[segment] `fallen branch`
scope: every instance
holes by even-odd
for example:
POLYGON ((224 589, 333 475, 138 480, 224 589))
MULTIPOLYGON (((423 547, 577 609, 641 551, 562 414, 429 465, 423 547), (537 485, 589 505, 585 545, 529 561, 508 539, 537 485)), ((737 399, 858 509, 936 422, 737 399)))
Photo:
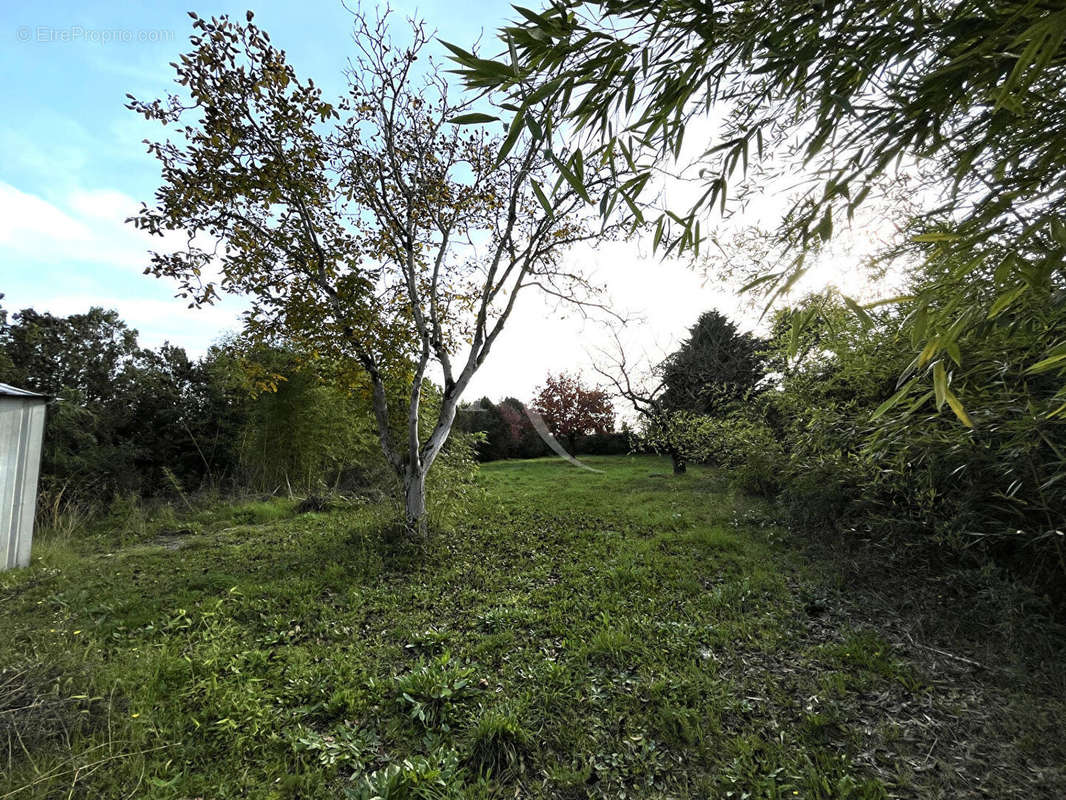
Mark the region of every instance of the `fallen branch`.
POLYGON ((965 657, 953 654, 949 652, 915 642, 908 632, 906 635, 911 644, 914 646, 972 666, 978 669, 989 669, 983 664, 975 660, 965 657))

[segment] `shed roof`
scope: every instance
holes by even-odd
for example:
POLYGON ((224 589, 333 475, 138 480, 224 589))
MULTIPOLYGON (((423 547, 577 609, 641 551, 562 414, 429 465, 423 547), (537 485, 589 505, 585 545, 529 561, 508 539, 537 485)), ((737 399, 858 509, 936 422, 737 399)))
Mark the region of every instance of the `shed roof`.
POLYGON ((47 395, 41 394, 18 388, 4 383, 0 383, 0 398, 14 398, 31 399, 35 398, 47 401, 49 398, 47 395))

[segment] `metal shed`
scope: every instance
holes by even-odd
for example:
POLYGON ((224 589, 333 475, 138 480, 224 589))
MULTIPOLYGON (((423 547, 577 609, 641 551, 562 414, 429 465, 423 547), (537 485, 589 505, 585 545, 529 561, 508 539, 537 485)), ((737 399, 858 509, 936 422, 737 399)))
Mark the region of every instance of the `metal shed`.
POLYGON ((0 383, 0 570, 28 566, 30 558, 41 450, 48 397, 0 383))

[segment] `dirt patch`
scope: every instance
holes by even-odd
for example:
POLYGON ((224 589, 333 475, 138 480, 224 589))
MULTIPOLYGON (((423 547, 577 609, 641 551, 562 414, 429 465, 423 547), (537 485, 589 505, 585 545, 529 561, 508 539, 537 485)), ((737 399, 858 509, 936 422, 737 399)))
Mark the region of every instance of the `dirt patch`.
POLYGON ((197 531, 187 528, 162 531, 149 542, 153 545, 162 547, 169 550, 178 550, 185 546, 191 537, 195 535, 197 531))

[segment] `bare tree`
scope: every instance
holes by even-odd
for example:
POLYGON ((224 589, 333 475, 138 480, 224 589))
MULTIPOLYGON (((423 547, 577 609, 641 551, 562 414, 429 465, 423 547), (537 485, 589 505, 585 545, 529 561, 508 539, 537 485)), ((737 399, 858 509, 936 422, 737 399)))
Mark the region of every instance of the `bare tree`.
POLYGON ((656 450, 670 456, 674 475, 685 473, 688 460, 683 421, 663 403, 666 389, 665 360, 650 366, 632 365, 628 359, 617 329, 612 329, 614 344, 613 352, 601 349, 602 363, 594 365, 595 371, 608 381, 617 396, 628 402, 643 421, 643 442, 656 450))

